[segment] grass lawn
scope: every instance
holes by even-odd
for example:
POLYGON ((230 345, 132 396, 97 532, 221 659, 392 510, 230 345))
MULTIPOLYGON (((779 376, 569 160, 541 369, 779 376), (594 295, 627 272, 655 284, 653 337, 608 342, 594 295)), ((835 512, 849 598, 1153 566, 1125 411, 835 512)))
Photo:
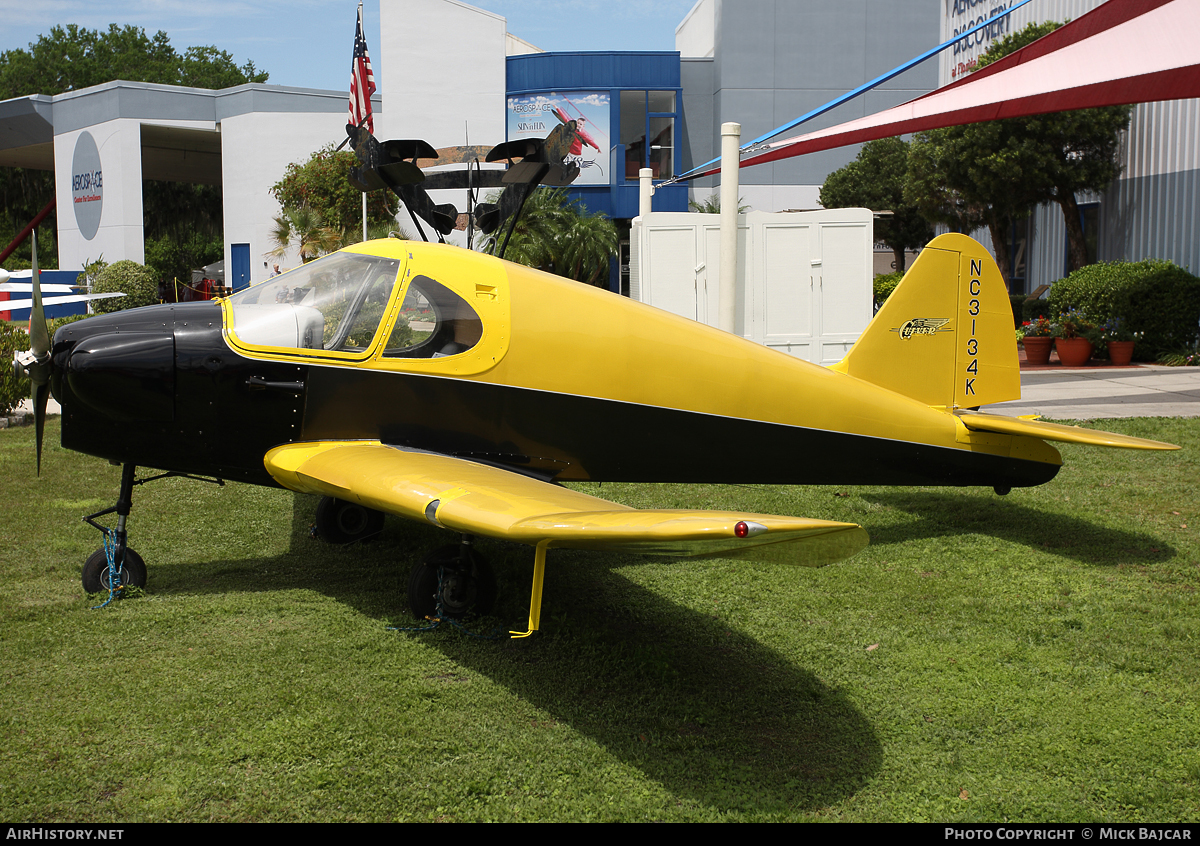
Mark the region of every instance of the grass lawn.
MULTIPOLYGON (((78 518, 115 502, 120 469, 58 448, 58 421, 48 424, 42 478, 34 477, 33 427, 0 431, 0 818, 16 821, 269 820, 702 820, 1175 821, 1200 819, 1200 543, 1200 420, 1104 421, 1104 428, 1181 444, 1182 452, 1160 453, 1062 447, 1066 467, 1052 483, 1002 496, 976 489, 580 485, 583 490, 636 506, 733 508, 859 522, 873 542, 855 558, 818 570, 722 561, 655 560, 568 551, 550 552, 541 632, 523 641, 474 640, 452 630, 410 635, 387 629, 408 622, 403 591, 412 562, 452 536, 390 517, 382 539, 353 547, 328 547, 307 536, 316 500, 283 491, 170 479, 135 489, 130 534, 151 572, 145 594, 96 611, 79 586, 79 568, 101 537, 78 518)), ((533 549, 481 541, 501 580, 499 614, 479 627, 524 628, 533 549)))

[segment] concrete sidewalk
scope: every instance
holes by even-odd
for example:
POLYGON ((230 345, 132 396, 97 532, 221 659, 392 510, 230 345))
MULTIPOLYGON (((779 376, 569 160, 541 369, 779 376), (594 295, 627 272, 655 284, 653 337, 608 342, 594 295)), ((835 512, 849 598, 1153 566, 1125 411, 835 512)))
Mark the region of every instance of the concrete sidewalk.
POLYGON ((1055 419, 1090 419, 1132 417, 1200 417, 1200 367, 1169 367, 1158 365, 1141 365, 1132 367, 1041 368, 1021 372, 1022 399, 984 407, 983 411, 1012 416, 1036 414, 1055 419))

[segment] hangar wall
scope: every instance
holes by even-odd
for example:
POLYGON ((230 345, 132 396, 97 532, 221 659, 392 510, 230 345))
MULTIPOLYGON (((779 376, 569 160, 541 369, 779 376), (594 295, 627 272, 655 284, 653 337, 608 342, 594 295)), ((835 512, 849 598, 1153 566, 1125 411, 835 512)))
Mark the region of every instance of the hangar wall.
MULTIPOLYGON (((870 0, 700 0, 676 30, 676 46, 683 58, 687 130, 682 155, 684 168, 702 164, 720 153, 720 125, 731 120, 742 124, 742 144, 865 83, 937 44, 940 0, 913 0, 907 3, 870 0), (700 101, 706 97, 711 105, 702 108, 700 101), (712 64, 706 79, 705 61, 712 64)), ((754 209, 769 211, 797 208, 818 208, 817 196, 826 176, 854 159, 860 147, 855 145, 743 170, 739 192, 754 209)), ((912 69, 805 125, 803 131, 812 131, 890 108, 936 88, 937 64, 931 61, 912 69)), ((695 181, 696 196, 706 196, 717 190, 715 176, 695 181)))
POLYGON ((92 125, 87 128, 56 133, 54 137, 55 189, 57 204, 59 269, 78 270, 103 256, 110 263, 122 258, 144 263, 144 250, 140 121, 133 119, 115 119, 92 125), (89 143, 98 156, 90 156, 89 143), (99 217, 89 224, 88 216, 99 217))

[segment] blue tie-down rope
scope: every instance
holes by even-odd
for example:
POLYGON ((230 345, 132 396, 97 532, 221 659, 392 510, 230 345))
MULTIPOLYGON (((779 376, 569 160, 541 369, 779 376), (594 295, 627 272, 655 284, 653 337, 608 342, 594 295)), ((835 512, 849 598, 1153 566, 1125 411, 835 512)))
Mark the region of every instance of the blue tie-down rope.
POLYGON ((107 562, 107 568, 109 579, 109 595, 106 601, 100 605, 93 606, 92 610, 103 608, 110 604, 114 598, 121 598, 123 591, 123 587, 120 583, 120 572, 115 563, 115 541, 113 530, 104 529, 104 546, 107 562))

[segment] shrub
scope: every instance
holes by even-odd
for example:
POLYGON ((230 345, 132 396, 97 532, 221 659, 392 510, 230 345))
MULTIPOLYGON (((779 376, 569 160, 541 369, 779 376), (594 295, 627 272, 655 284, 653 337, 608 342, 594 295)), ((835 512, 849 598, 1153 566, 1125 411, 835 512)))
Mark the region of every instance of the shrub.
POLYGON ((1071 308, 1082 310, 1101 322, 1117 317, 1125 318, 1131 331, 1144 333, 1134 352, 1139 360, 1154 360, 1162 353, 1190 346, 1195 342, 1200 321, 1200 278, 1166 260, 1148 259, 1137 262, 1104 262, 1083 267, 1053 285, 1047 299, 1054 311, 1066 311, 1071 308))
POLYGON ((50 319, 48 322, 48 329, 51 339, 57 331, 61 327, 87 318, 93 316, 88 314, 72 315, 50 319))
POLYGON ((149 268, 129 260, 123 260, 107 266, 98 273, 93 290, 98 293, 120 292, 125 293, 125 297, 108 298, 94 301, 93 306, 97 313, 108 313, 158 303, 158 284, 156 274, 149 268))
POLYGON ((1010 294, 1010 304, 1013 315, 1014 323, 1014 328, 1020 329, 1024 321, 1023 316, 1023 305, 1027 296, 1023 294, 1010 294))
POLYGON ((1021 314, 1023 323, 1036 321, 1040 318, 1049 318, 1051 315, 1051 307, 1046 299, 1026 298, 1021 307, 1021 314))
POLYGON ((876 276, 873 282, 873 295, 875 307, 878 308, 884 303, 894 290, 901 280, 904 274, 903 272, 895 272, 876 276))
POLYGON ((29 396, 31 388, 29 378, 23 374, 18 378, 12 365, 14 353, 28 350, 30 345, 29 337, 21 324, 0 321, 0 417, 9 414, 21 401, 29 396))

